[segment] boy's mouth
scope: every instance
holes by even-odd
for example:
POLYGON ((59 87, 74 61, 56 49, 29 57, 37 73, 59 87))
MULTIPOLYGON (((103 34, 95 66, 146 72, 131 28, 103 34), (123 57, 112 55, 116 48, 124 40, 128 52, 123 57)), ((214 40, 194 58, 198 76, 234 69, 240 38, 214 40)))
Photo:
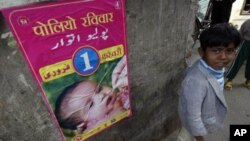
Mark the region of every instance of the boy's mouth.
POLYGON ((216 70, 220 70, 227 66, 228 63, 226 62, 221 62, 217 63, 214 63, 213 68, 216 70))
POLYGON ((220 67, 224 67, 229 63, 227 62, 220 62, 215 64, 217 65, 216 66, 220 67))
POLYGON ((219 67, 225 67, 225 63, 217 63, 216 66, 219 67))

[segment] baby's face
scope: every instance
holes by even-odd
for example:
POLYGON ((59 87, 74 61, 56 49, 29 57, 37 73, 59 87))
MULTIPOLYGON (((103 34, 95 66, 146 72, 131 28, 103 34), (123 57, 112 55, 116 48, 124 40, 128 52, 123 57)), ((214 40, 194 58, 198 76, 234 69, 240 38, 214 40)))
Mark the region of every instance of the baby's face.
POLYGON ((109 113, 113 110, 114 104, 116 100, 116 96, 113 93, 112 89, 109 87, 102 86, 97 84, 97 83, 90 81, 84 81, 86 82, 81 82, 69 95, 67 99, 68 99, 68 103, 65 107, 69 113, 77 111, 79 115, 77 117, 84 121, 87 121, 89 125, 90 124, 103 119, 107 117, 109 113))

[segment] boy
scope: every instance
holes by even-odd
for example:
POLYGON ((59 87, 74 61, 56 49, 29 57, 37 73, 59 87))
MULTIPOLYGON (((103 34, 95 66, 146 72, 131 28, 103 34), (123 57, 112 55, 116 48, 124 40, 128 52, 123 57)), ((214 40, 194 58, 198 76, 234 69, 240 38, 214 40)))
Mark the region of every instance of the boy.
POLYGON ((95 82, 87 80, 79 83, 76 83, 66 88, 62 94, 61 94, 57 100, 55 108, 55 114, 59 123, 61 127, 66 129, 77 130, 80 132, 86 131, 92 129, 105 121, 109 120, 115 116, 124 112, 130 107, 123 105, 128 99, 122 100, 122 96, 124 99, 124 95, 128 95, 125 93, 114 93, 113 89, 109 87, 99 85, 95 82))
POLYGON ((222 24, 218 24, 207 29, 202 32, 200 36, 200 45, 199 52, 201 59, 196 62, 193 66, 188 69, 186 73, 181 87, 181 91, 179 99, 179 113, 182 124, 184 128, 181 130, 187 130, 192 136, 193 140, 193 136, 197 141, 204 141, 203 136, 216 131, 217 129, 222 128, 223 124, 227 111, 227 105, 223 93, 224 79, 223 75, 224 71, 224 67, 235 57, 236 49, 240 41, 240 35, 238 31, 232 26, 226 23, 222 24))

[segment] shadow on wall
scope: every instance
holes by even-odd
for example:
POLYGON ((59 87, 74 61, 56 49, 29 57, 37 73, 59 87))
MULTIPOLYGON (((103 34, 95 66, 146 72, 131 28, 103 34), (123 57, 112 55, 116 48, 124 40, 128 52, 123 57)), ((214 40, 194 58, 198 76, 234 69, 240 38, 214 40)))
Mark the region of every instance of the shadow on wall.
POLYGON ((0 13, 0 31, 1 35, 4 28, 4 18, 1 12, 0 13))
POLYGON ((1 39, 5 37, 2 37, 2 34, 4 34, 8 32, 10 33, 10 31, 5 20, 3 15, 1 11, 0 12, 0 35, 1 39))
POLYGON ((4 33, 4 29, 7 29, 5 28, 6 24, 4 22, 4 18, 1 12, 0 13, 0 48, 3 44, 2 37, 3 39, 2 34, 4 33))

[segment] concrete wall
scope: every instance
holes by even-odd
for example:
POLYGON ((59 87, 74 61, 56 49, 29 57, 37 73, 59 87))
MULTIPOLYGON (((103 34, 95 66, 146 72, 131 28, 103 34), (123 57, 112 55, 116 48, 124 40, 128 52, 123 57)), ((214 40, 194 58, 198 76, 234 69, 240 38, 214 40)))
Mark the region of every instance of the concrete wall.
MULTIPOLYGON (((193 30, 193 21, 196 8, 197 0, 126 0, 127 25, 128 35, 129 58, 131 78, 131 89, 133 113, 133 117, 126 119, 91 139, 93 140, 108 141, 170 141, 175 139, 174 132, 176 132, 180 125, 177 110, 178 97, 177 93, 183 71, 186 65, 185 60, 186 51, 191 47, 192 41, 191 35, 193 30)), ((0 119, 0 141, 59 141, 60 139, 58 132, 53 123, 42 99, 41 95, 36 86, 20 52, 17 47, 13 44, 13 40, 4 33, 9 32, 4 22, 2 17, 0 17, 0 33, 2 37, 0 44, 0 119)), ((0 8, 31 2, 38 0, 0 0, 0 8)))

